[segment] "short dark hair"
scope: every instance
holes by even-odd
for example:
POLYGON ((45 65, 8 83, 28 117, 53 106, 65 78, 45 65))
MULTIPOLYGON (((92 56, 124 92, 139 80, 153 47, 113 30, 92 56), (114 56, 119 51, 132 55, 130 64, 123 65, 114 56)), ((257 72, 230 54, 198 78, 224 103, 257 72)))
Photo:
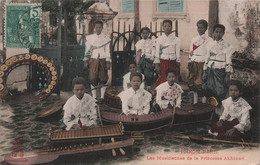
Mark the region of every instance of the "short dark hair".
POLYGON ((222 32, 225 32, 225 26, 221 24, 217 24, 213 26, 213 32, 217 29, 215 28, 220 28, 224 31, 222 32))
POLYGON ((99 20, 98 20, 94 22, 94 26, 97 24, 101 24, 103 28, 103 22, 99 20))
POLYGON ((130 80, 131 82, 132 78, 136 76, 140 78, 142 82, 143 79, 142 74, 138 72, 134 72, 130 74, 130 80))
POLYGON ((243 85, 241 81, 237 80, 230 80, 229 84, 229 88, 232 84, 233 85, 237 86, 238 89, 241 94, 243 91, 243 85))
POLYGON ((206 20, 202 19, 198 21, 196 25, 198 26, 198 24, 202 24, 207 30, 208 24, 208 22, 206 20))
POLYGON ((169 73, 173 73, 176 77, 176 71, 173 69, 168 69, 168 71, 167 69, 165 73, 166 77, 167 77, 169 73))
POLYGON ((170 20, 163 20, 163 25, 168 22, 172 27, 172 21, 170 20))
POLYGON ((136 67, 137 65, 135 61, 130 61, 129 66, 132 64, 134 64, 136 67))
POLYGON ((83 84, 86 88, 87 84, 87 81, 82 77, 77 77, 72 80, 72 85, 74 89, 75 84, 83 84))
POLYGON ((147 30, 150 34, 150 29, 148 27, 144 27, 141 29, 141 33, 145 30, 147 30))

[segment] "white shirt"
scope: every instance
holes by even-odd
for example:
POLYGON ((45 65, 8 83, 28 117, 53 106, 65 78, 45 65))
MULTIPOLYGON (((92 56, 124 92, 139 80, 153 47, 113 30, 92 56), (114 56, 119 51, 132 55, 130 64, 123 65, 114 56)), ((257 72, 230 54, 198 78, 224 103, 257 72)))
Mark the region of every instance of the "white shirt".
POLYGON ((239 122, 240 123, 234 126, 239 132, 243 133, 251 128, 250 117, 250 111, 252 108, 241 96, 238 101, 234 102, 233 101, 231 97, 228 98, 222 101, 222 105, 223 103, 224 110, 220 118, 220 119, 224 120, 231 121, 234 119, 238 119, 239 122))
MULTIPOLYGON (((130 78, 131 72, 126 73, 123 77, 123 89, 126 90, 130 88, 131 88, 130 78)), ((143 74, 141 72, 142 76, 142 80, 143 80, 140 86, 140 88, 144 89, 144 78, 145 78, 143 74)))
POLYGON ((193 38, 192 38, 190 47, 190 51, 193 51, 193 56, 189 55, 189 59, 190 61, 201 62, 205 62, 205 58, 207 53, 207 45, 210 41, 214 40, 213 39, 205 34, 201 35, 199 35, 193 38), (193 49, 196 48, 195 50, 193 49))
POLYGON ((93 34, 86 37, 87 42, 86 43, 86 45, 87 52, 90 51, 90 53, 93 48, 90 59, 91 58, 93 58, 98 59, 96 58, 102 59, 106 59, 106 61, 111 61, 110 52, 110 43, 111 39, 103 34, 97 35, 98 34, 93 34))
POLYGON ((218 41, 216 41, 214 40, 208 43, 208 47, 205 61, 204 68, 202 69, 206 70, 209 66, 209 68, 213 68, 220 69, 225 68, 226 70, 226 72, 233 72, 232 63, 232 59, 233 47, 227 42, 222 39, 218 41))
POLYGON ((155 59, 154 63, 160 63, 159 59, 170 60, 175 60, 178 62, 180 62, 180 52, 181 40, 173 34, 172 33, 167 36, 163 33, 162 36, 158 37, 156 40, 156 48, 155 59))
POLYGON ((163 109, 167 108, 169 103, 173 106, 175 104, 177 108, 178 106, 180 109, 181 103, 181 95, 183 92, 181 86, 176 83, 174 83, 171 87, 167 81, 159 85, 156 89, 157 92, 156 97, 156 103, 159 105, 161 109, 163 109), (175 100, 176 101, 176 105, 175 102, 175 100))
POLYGON ((64 106, 63 105, 64 114, 63 121, 66 126, 66 130, 70 130, 70 129, 74 124, 78 124, 79 118, 83 126, 87 126, 96 125, 97 115, 96 110, 96 106, 95 99, 89 95, 85 93, 82 99, 80 100, 74 95, 68 99, 64 106), (72 121, 72 115, 76 117, 72 121))
POLYGON ((147 40, 142 39, 138 41, 135 46, 136 47, 136 51, 142 50, 141 51, 141 56, 144 56, 145 54, 146 58, 152 59, 150 60, 154 60, 155 52, 155 45, 153 40, 151 39, 145 39, 147 40))
POLYGON ((122 102, 122 112, 127 115, 133 114, 140 115, 144 114, 148 114, 150 110, 150 102, 152 98, 152 95, 147 91, 141 88, 136 91, 134 91, 132 87, 128 89, 120 93, 119 93, 118 97, 119 96, 122 102))

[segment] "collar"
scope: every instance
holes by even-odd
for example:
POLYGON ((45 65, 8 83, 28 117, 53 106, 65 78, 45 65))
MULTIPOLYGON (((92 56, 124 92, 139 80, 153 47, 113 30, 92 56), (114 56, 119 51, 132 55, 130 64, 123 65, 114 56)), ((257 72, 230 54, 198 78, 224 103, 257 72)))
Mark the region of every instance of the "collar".
POLYGON ((131 86, 130 91, 131 93, 136 94, 141 92, 142 90, 140 87, 137 91, 134 91, 132 87, 131 86))
POLYGON ((221 39, 219 41, 213 40, 217 43, 220 43, 224 41, 225 40, 221 39))
POLYGON ((164 37, 170 38, 168 37, 175 37, 173 38, 177 37, 172 33, 167 36, 164 32, 162 35, 164 37))
POLYGON ((86 94, 85 92, 81 100, 77 98, 77 97, 74 93, 75 100, 79 102, 81 102, 85 100, 86 100, 86 94))
POLYGON ((168 83, 166 83, 168 88, 173 89, 174 85, 175 87, 175 82, 171 87, 168 82, 169 81, 165 81, 168 83))

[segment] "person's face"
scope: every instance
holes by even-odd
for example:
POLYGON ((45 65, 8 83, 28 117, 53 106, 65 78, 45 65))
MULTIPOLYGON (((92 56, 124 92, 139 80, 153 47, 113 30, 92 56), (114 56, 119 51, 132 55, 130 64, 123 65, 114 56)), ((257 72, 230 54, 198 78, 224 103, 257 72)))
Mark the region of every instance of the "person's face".
POLYGON ((207 30, 203 24, 198 24, 197 26, 197 30, 199 34, 200 35, 201 35, 205 34, 206 30, 207 30))
POLYGON ((149 35, 149 31, 148 30, 144 30, 143 29, 142 34, 143 39, 147 39, 149 35))
POLYGON ((102 24, 95 24, 95 28, 94 28, 97 35, 101 34, 103 28, 102 24))
POLYGON ((165 34, 168 35, 172 33, 172 27, 170 23, 169 22, 165 22, 163 25, 163 29, 165 34))
POLYGON ((75 84, 73 90, 73 92, 80 101, 82 98, 83 98, 84 94, 86 91, 86 86, 85 88, 84 84, 75 84))
POLYGON ((166 78, 167 81, 170 86, 172 86, 174 83, 176 78, 174 73, 168 73, 167 77, 166 78))
POLYGON ((233 101, 238 99, 240 95, 239 89, 238 89, 236 85, 230 85, 229 90, 229 95, 232 99, 233 101))
POLYGON ((137 68, 135 64, 130 64, 129 67, 129 71, 132 73, 137 71, 137 68))
POLYGON ((141 77, 135 76, 133 77, 132 78, 130 82, 132 87, 135 91, 139 89, 142 82, 140 78, 141 77))
POLYGON ((214 32, 213 33, 214 39, 217 41, 221 40, 224 34, 224 32, 222 28, 216 28, 214 32))

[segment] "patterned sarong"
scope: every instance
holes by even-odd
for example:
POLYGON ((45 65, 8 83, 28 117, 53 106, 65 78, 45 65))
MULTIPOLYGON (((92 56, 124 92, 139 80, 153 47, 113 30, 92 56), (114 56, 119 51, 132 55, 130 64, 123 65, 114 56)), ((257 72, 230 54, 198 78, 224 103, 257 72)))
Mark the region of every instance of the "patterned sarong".
POLYGON ((230 138, 228 138, 225 136, 224 135, 228 130, 234 128, 232 127, 236 125, 240 123, 239 122, 237 119, 235 119, 231 121, 224 121, 221 127, 217 126, 216 124, 210 129, 212 133, 213 133, 217 132, 218 134, 216 138, 218 139, 225 140, 236 141, 240 141, 243 134, 237 130, 234 131, 230 138))
POLYGON ((139 70, 143 75, 144 73, 145 79, 145 81, 148 86, 151 86, 154 82, 155 77, 154 74, 154 70, 153 61, 148 58, 144 58, 146 57, 144 56, 143 55, 140 61, 140 65, 139 70))
MULTIPOLYGON (((169 69, 175 69, 176 71, 177 67, 176 60, 166 60, 160 59, 160 65, 162 73, 160 77, 158 79, 156 83, 156 87, 160 85, 162 83, 166 81, 166 76, 165 72, 169 69)), ((176 77, 177 79, 177 74, 176 77)))
POLYGON ((107 69, 106 60, 104 59, 90 59, 89 68, 89 75, 90 81, 93 86, 97 86, 99 84, 97 83, 105 84, 108 80, 107 69))
POLYGON ((208 98, 209 97, 213 96, 217 98, 218 102, 220 102, 226 97, 228 90, 226 85, 225 82, 226 73, 224 68, 222 69, 216 69, 208 68, 207 71, 207 79, 205 85, 205 94, 208 98))
POLYGON ((189 68, 188 85, 190 90, 193 91, 197 92, 199 95, 203 95, 202 84, 203 68, 204 62, 191 62, 189 68))

